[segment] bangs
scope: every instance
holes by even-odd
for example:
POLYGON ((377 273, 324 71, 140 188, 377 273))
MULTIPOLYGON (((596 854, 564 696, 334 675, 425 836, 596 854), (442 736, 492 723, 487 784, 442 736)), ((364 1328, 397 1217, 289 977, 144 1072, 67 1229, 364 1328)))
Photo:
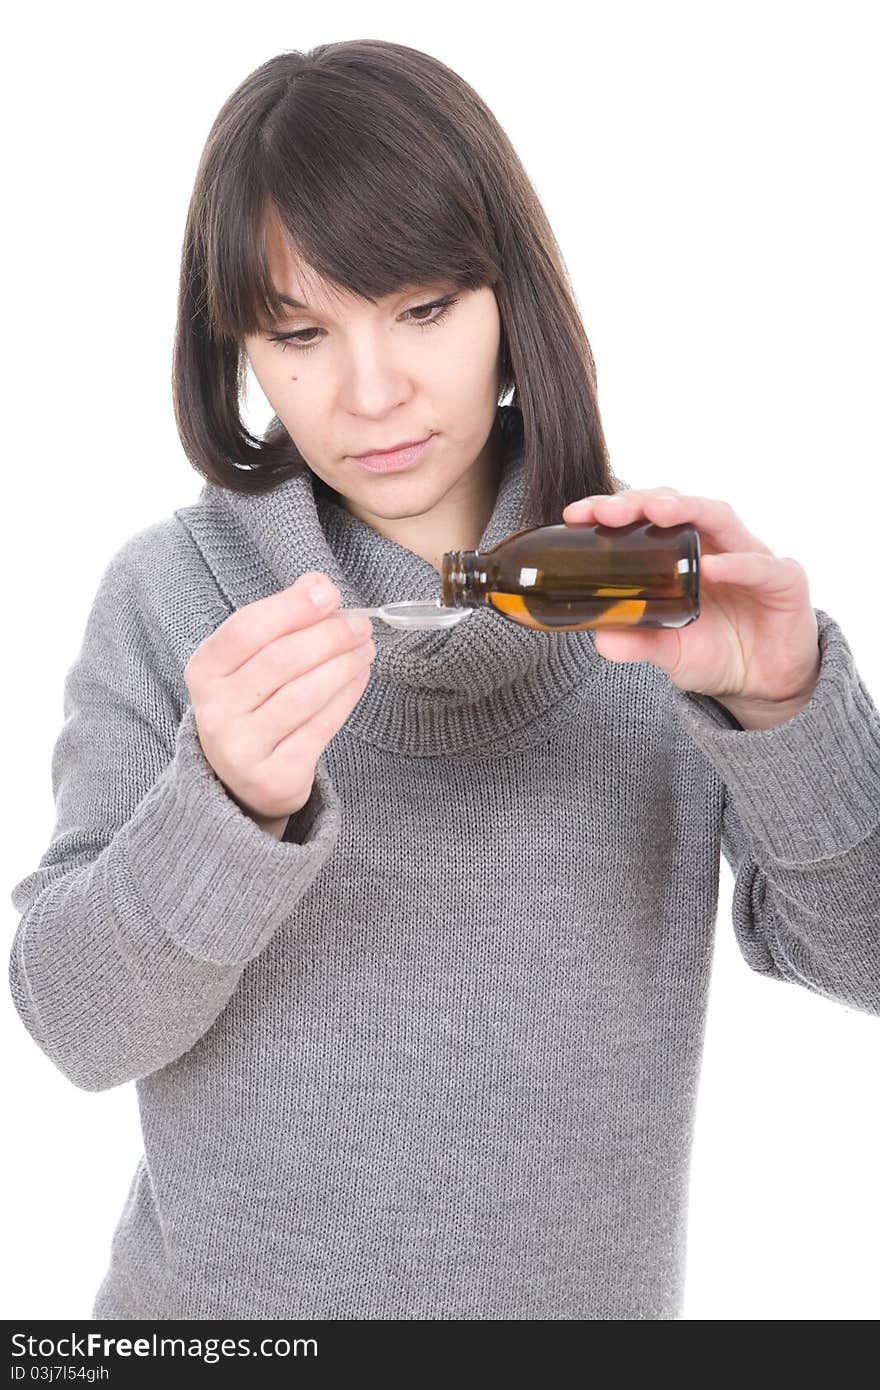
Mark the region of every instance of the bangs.
POLYGON ((450 132, 434 131, 403 105, 393 105, 393 130, 389 122, 388 100, 372 102, 362 73, 354 83, 345 72, 303 74, 265 120, 247 178, 227 187, 218 179, 215 195, 224 215, 210 220, 214 235, 205 244, 206 293, 211 332, 216 338, 232 341, 282 323, 291 311, 279 298, 286 288, 273 282, 266 250, 267 228, 271 220, 304 270, 321 278, 331 295, 352 294, 371 302, 412 287, 442 281, 466 290, 496 284, 500 273, 491 224, 464 162, 457 164, 450 132))

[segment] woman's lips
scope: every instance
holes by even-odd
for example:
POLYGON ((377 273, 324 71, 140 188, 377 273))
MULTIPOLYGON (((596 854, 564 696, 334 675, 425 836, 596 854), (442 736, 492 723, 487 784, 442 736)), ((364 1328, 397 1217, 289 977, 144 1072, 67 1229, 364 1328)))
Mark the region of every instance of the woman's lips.
POLYGON ((376 473, 395 472, 408 468, 418 461, 434 437, 433 433, 425 440, 420 443, 396 452, 368 455, 360 457, 352 456, 353 461, 367 471, 376 473))

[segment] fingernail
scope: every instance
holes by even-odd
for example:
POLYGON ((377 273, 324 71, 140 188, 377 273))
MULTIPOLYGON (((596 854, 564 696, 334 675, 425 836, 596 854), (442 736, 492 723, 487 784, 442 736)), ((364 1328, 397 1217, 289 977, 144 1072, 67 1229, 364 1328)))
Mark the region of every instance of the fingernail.
POLYGON ((309 598, 316 607, 323 608, 336 601, 339 596, 339 592, 335 587, 323 581, 318 581, 309 591, 309 598))
POLYGON ((350 626, 355 635, 367 635, 372 633, 372 625, 369 619, 361 615, 349 613, 343 611, 340 615, 350 626))

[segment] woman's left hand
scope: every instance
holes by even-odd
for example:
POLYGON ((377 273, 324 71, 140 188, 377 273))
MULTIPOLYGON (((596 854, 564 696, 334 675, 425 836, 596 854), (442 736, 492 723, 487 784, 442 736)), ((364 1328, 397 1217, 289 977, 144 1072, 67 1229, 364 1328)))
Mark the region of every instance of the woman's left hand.
POLYGON ((669 486, 585 498, 566 505, 561 517, 566 524, 624 525, 643 519, 662 527, 688 522, 700 533, 700 616, 696 621, 677 629, 595 629, 595 646, 603 657, 626 662, 647 660, 663 668, 679 689, 711 695, 732 709, 777 706, 795 709, 807 703, 816 685, 820 667, 817 620, 810 600, 808 577, 799 562, 789 557, 779 558, 750 532, 726 501, 682 494, 669 486))

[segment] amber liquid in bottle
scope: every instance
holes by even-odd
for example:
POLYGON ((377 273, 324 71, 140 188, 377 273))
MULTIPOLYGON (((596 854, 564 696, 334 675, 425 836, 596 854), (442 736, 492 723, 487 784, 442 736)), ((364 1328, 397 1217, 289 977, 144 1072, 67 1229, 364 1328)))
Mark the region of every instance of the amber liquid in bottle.
POLYGON ((487 550, 463 550, 444 553, 441 564, 441 603, 448 607, 488 606, 522 626, 548 631, 575 631, 603 628, 671 628, 685 626, 699 617, 699 533, 689 522, 666 527, 643 520, 620 526, 563 524, 531 527, 513 533, 487 550))

